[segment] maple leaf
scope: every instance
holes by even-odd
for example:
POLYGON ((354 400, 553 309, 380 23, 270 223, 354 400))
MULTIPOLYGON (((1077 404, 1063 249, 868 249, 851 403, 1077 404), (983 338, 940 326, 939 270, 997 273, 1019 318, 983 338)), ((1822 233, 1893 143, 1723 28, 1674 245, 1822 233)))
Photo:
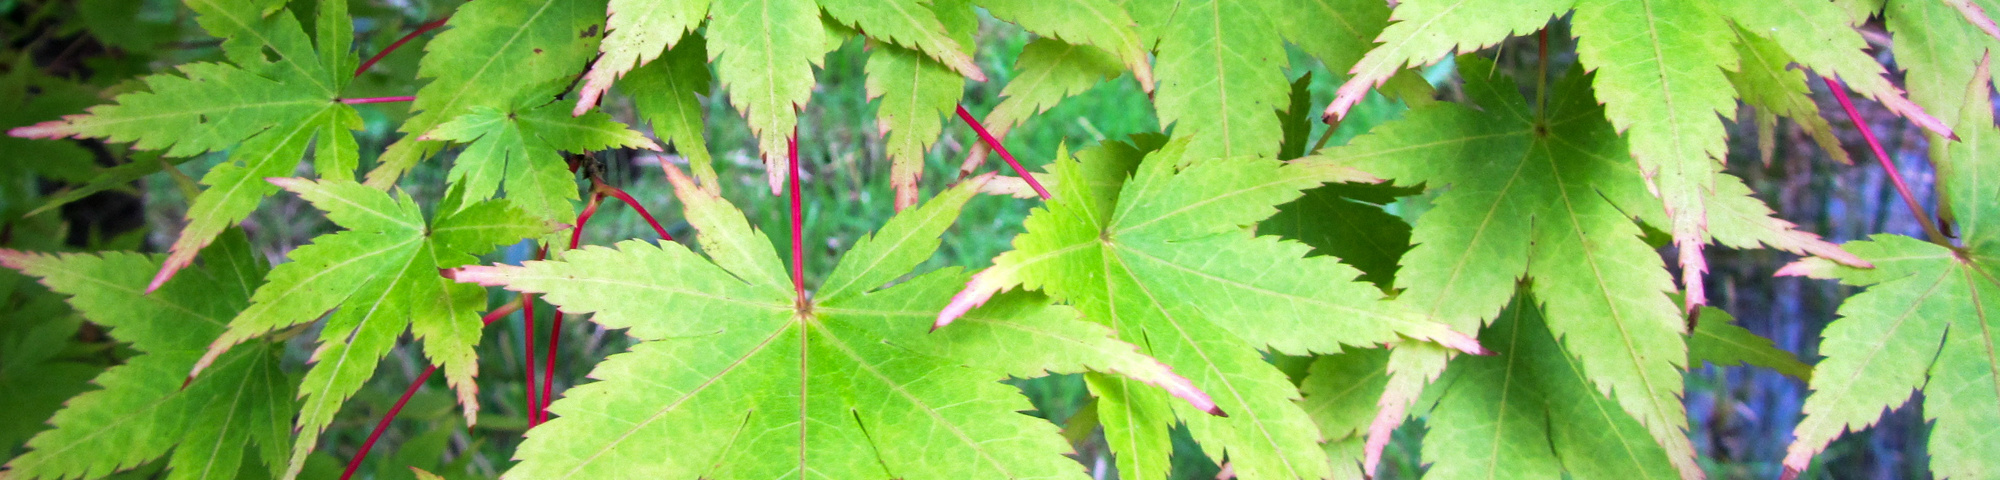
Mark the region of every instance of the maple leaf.
POLYGON ((1820 114, 1817 103, 1811 95, 1803 72, 1789 68, 1795 60, 1773 41, 1732 24, 1737 40, 1735 47, 1740 57, 1737 70, 1724 72, 1745 103, 1756 108, 1755 123, 1758 128, 1758 145, 1762 162, 1769 167, 1774 156, 1778 136, 1777 121, 1779 117, 1790 118, 1833 159, 1844 164, 1851 164, 1852 160, 1832 131, 1832 127, 1820 114))
POLYGON ((462 190, 465 202, 491 199, 504 184, 510 201, 527 213, 551 221, 566 220, 574 215, 575 207, 571 202, 579 199, 575 180, 561 152, 591 152, 621 147, 660 150, 659 146, 602 112, 573 116, 563 109, 564 104, 549 101, 550 96, 531 90, 507 110, 484 106, 473 106, 466 114, 439 126, 422 136, 420 140, 451 140, 468 144, 448 172, 448 179, 462 190))
POLYGON ((75 397, 49 421, 55 427, 29 440, 30 451, 6 463, 14 479, 98 478, 170 454, 168 478, 206 478, 213 474, 234 475, 250 446, 272 469, 279 466, 290 439, 285 419, 290 415, 295 379, 279 369, 283 346, 275 343, 239 350, 216 360, 214 374, 183 385, 181 375, 195 364, 205 346, 224 331, 224 319, 246 305, 265 268, 240 233, 222 235, 202 256, 205 266, 186 273, 148 295, 142 292, 166 257, 119 252, 51 255, 0 249, 0 265, 38 278, 53 291, 69 296, 69 303, 90 322, 109 328, 111 337, 130 344, 139 354, 104 372, 92 382, 100 388, 75 397))
POLYGON ((1176 136, 1191 138, 1187 152, 1197 158, 1274 157, 1280 144, 1278 118, 1273 114, 1286 104, 1289 83, 1284 73, 1289 64, 1282 37, 1264 1, 1178 0, 1171 5, 1143 7, 1136 2, 1129 8, 1168 8, 1172 11, 1170 20, 1159 25, 1158 64, 1155 71, 1160 83, 1153 97, 1161 125, 1174 125, 1176 136))
MULTIPOLYGON (((1080 94, 1102 82, 1119 76, 1123 68, 1118 57, 1098 47, 1073 44, 1046 37, 1033 40, 1023 47, 1013 66, 1015 74, 1000 92, 1001 101, 980 121, 996 139, 1005 139, 1012 128, 1068 98, 1080 94)), ((960 171, 960 175, 969 175, 983 165, 991 150, 982 143, 974 143, 960 171)))
POLYGON ((1328 462, 1317 446, 1320 436, 1293 400, 1298 394, 1286 377, 1262 359, 1261 349, 1296 355, 1378 344, 1406 338, 1442 342, 1463 350, 1479 351, 1470 338, 1388 303, 1373 285, 1353 281, 1358 272, 1330 257, 1306 257, 1307 245, 1254 235, 1241 228, 1276 213, 1273 207, 1300 197, 1301 191, 1329 181, 1362 179, 1352 170, 1310 161, 1282 162, 1265 158, 1196 158, 1184 138, 1150 154, 1129 145, 1112 144, 1079 152, 1075 160, 1060 152, 1051 168, 1058 180, 1054 200, 1025 220, 1026 231, 1014 240, 1015 249, 996 258, 993 267, 977 275, 938 318, 941 325, 996 292, 1018 286, 1042 291, 1079 307, 1088 318, 1109 324, 1119 335, 1186 375, 1207 392, 1229 392, 1215 401, 1230 418, 1213 418, 1182 406, 1168 410, 1164 399, 1152 391, 1124 388, 1117 379, 1092 378, 1107 436, 1118 457, 1119 471, 1141 479, 1165 476, 1168 425, 1183 420, 1213 458, 1227 456, 1236 474, 1246 477, 1322 478, 1328 474, 1328 462))
POLYGON ((1812 379, 1812 366, 1804 363, 1794 354, 1776 347, 1772 340, 1758 335, 1736 324, 1733 316, 1722 310, 1711 307, 1704 307, 1700 314, 1700 321, 1688 337, 1689 366, 1704 362, 1723 367, 1746 365, 1767 368, 1782 374, 1808 382, 1812 379))
MULTIPOLYGON (((1458 59, 1467 92, 1485 111, 1451 103, 1422 108, 1324 155, 1331 161, 1381 175, 1398 184, 1448 188, 1416 223, 1411 239, 1417 245, 1402 257, 1397 283, 1405 288, 1399 299, 1461 331, 1473 331, 1507 305, 1518 280, 1532 279, 1530 290, 1547 312, 1549 328, 1562 339, 1602 394, 1615 394, 1621 405, 1652 433, 1687 478, 1700 477, 1686 429, 1680 372, 1685 365, 1684 325, 1669 296, 1672 277, 1642 238, 1635 218, 1665 222, 1665 209, 1647 191, 1637 166, 1627 162, 1626 146, 1590 95, 1590 76, 1574 71, 1557 84, 1540 110, 1520 97, 1510 79, 1495 78, 1491 62, 1469 56, 1458 59)), ((1840 249, 1773 217, 1734 177, 1718 174, 1712 232, 1724 244, 1740 247, 1766 245, 1794 252, 1818 254, 1866 265, 1840 249)), ((1382 413, 1372 431, 1366 464, 1371 470, 1389 433, 1426 382, 1447 366, 1442 349, 1419 345, 1398 349, 1390 362, 1398 381, 1384 394, 1382 413)))
POLYGON ((1843 0, 1838 3, 1850 14, 1848 21, 1855 25, 1865 24, 1871 15, 1879 14, 1894 40, 1890 46, 1897 66, 1906 72, 1904 79, 1909 89, 1910 100, 1928 111, 1945 112, 1938 120, 1955 129, 1958 118, 1947 113, 1957 111, 1963 99, 1964 87, 1974 76, 1976 68, 1987 53, 2000 48, 2000 37, 1986 11, 2000 6, 1988 0, 1948 0, 1913 2, 1887 2, 1880 0, 1843 0))
MULTIPOLYGON (((914 205, 918 198, 917 185, 922 173, 926 154, 943 129, 943 115, 956 109, 966 80, 947 66, 930 60, 918 51, 877 43, 868 58, 865 67, 867 96, 881 99, 877 112, 878 131, 884 138, 884 154, 892 161, 890 180, 895 192, 894 206, 899 210, 914 205)), ((978 16, 966 0, 934 0, 929 8, 945 26, 955 42, 968 48, 975 45, 973 36, 978 30, 978 16)))
POLYGON ((1817 257, 1785 267, 1779 274, 1836 279, 1868 290, 1847 299, 1838 310, 1840 318, 1827 325, 1819 351, 1825 358, 1817 364, 1804 407, 1805 419, 1794 429, 1795 438, 1784 461, 1789 476, 1805 470, 1814 456, 1842 433, 1873 426, 1886 410, 1905 403, 1913 392, 1922 389, 1924 418, 1934 423, 1929 435, 1931 470, 1938 478, 1985 478, 2000 473, 2000 464, 1991 453, 2000 450, 2000 437, 1991 436, 1992 426, 2000 423, 2000 363, 1991 347, 2000 341, 1997 306, 2000 301, 2000 203, 2000 132, 1993 127, 1987 64, 1983 61, 1969 80, 1958 122, 1963 141, 1950 144, 1935 161, 1941 178, 1942 210, 1955 214, 1963 246, 1933 244, 1898 235, 1880 235, 1844 245, 1846 249, 1875 264, 1873 269, 1848 267, 1817 257))
POLYGON ((427 44, 419 68, 419 77, 432 80, 417 92, 410 108, 414 113, 399 129, 408 135, 389 146, 381 156, 377 167, 368 173, 366 184, 386 191, 410 168, 442 147, 442 142, 422 139, 422 135, 447 122, 471 113, 476 106, 510 110, 528 92, 543 89, 553 83, 567 84, 595 56, 604 27, 605 0, 482 0, 462 4, 452 15, 441 32, 427 44))
POLYGON ((245 307, 230 320, 228 330, 215 339, 187 375, 193 379, 237 343, 274 331, 314 321, 331 310, 299 394, 306 399, 296 423, 300 440, 295 444, 285 478, 294 478, 342 403, 360 389, 406 328, 425 344, 423 350, 432 363, 441 366, 471 424, 477 411, 475 343, 479 342, 486 291, 438 276, 440 270, 474 263, 474 254, 551 232, 549 224, 524 213, 503 199, 460 205, 458 192, 449 193, 434 220, 427 224, 416 203, 406 194, 396 197, 349 180, 314 181, 274 177, 268 181, 303 197, 347 231, 316 237, 313 243, 289 252, 291 262, 276 266, 245 307))
POLYGON ((1382 43, 1351 70, 1355 76, 1342 86, 1327 112, 1329 116, 1342 115, 1366 92, 1404 66, 1433 61, 1454 50, 1468 51, 1495 44, 1511 34, 1530 32, 1572 9, 1580 63, 1598 75, 1597 96, 1613 124, 1627 136, 1650 189, 1665 202, 1670 222, 1666 227, 1678 249, 1688 311, 1707 302, 1701 279, 1707 267, 1700 248, 1712 239, 1710 216, 1719 182, 1717 163, 1727 151, 1726 133, 1719 117, 1733 117, 1736 93, 1724 71, 1738 70, 1739 57, 1731 44, 1733 27, 1767 36, 1801 65, 1830 78, 1838 78, 1924 128, 1949 136, 1951 130, 1908 99, 1885 78, 1885 70, 1864 51, 1865 43, 1848 22, 1847 14, 1830 2, 1819 0, 1740 1, 1678 0, 1534 0, 1525 2, 1490 0, 1416 0, 1399 3, 1393 15, 1400 21, 1389 26, 1378 40, 1382 43))
POLYGON ((628 352, 610 357, 590 375, 599 381, 572 389, 550 409, 559 417, 531 431, 508 478, 596 478, 638 475, 720 479, 797 477, 942 479, 963 478, 1083 478, 1081 465, 1061 456, 1070 449, 1051 424, 1014 412, 1031 408, 1014 390, 996 380, 1055 372, 1117 372, 1160 385, 1206 408, 1208 398, 1170 370, 1110 336, 1106 328, 1076 319, 1076 312, 1033 294, 1009 295, 967 315, 969 328, 927 333, 925 324, 967 278, 957 267, 934 271, 885 287, 928 259, 981 179, 959 185, 920 207, 902 211, 875 234, 856 242, 812 298, 796 295, 766 235, 750 227, 740 211, 667 164, 665 169, 706 258, 677 243, 620 242, 615 248, 589 247, 565 253, 563 260, 462 268, 452 272, 456 279, 538 294, 570 314, 593 314, 592 321, 643 340, 628 352))
POLYGON ((604 56, 587 72, 574 113, 580 115, 594 106, 603 92, 629 71, 658 57, 663 48, 673 47, 683 32, 693 31, 707 17, 707 48, 717 76, 731 92, 730 103, 748 118, 752 133, 757 136, 774 195, 785 185, 787 139, 797 124, 797 112, 808 102, 815 81, 812 69, 839 40, 853 34, 847 26, 867 32, 867 37, 918 51, 972 80, 986 80, 968 52, 974 46, 957 38, 923 0, 760 0, 711 4, 710 0, 620 0, 609 5, 611 34, 601 46, 604 56), (829 20, 822 24, 822 10, 829 20))
POLYGON ((351 130, 360 128, 361 119, 353 108, 337 101, 349 78, 351 29, 344 1, 319 1, 317 39, 309 39, 295 16, 289 11, 270 12, 246 0, 192 0, 186 4, 195 11, 197 22, 212 35, 223 39, 222 50, 229 63, 193 63, 179 66, 181 75, 160 74, 143 77, 148 91, 120 94, 112 104, 92 107, 87 113, 9 131, 12 136, 39 138, 97 138, 115 142, 132 142, 135 149, 163 149, 166 156, 183 157, 229 149, 229 160, 211 170, 201 180, 208 188, 194 198, 186 214, 187 224, 170 248, 171 254, 147 289, 156 289, 191 262, 201 250, 226 229, 247 217, 275 189, 260 180, 265 177, 291 175, 309 145, 314 145, 314 163, 321 177, 340 178, 353 175, 358 156, 351 130))

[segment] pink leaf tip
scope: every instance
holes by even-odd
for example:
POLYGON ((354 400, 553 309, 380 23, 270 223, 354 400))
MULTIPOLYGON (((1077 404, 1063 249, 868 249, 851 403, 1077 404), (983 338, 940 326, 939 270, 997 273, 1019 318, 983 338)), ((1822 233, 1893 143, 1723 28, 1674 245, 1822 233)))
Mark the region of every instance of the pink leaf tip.
POLYGON ((1000 285, 989 285, 985 279, 991 270, 974 276, 965 289, 955 295, 947 306, 941 310, 930 331, 934 332, 938 329, 948 325, 971 310, 984 304, 995 294, 1001 290, 1000 285))
POLYGON ((507 284, 508 270, 521 268, 510 266, 479 266, 475 265, 441 270, 441 276, 462 283, 472 283, 487 287, 498 286, 503 286, 507 284))
POLYGON ((0 248, 0 266, 17 271, 25 271, 28 267, 28 262, 33 259, 34 255, 26 252, 16 250, 0 248))
POLYGON ((266 181, 283 189, 296 192, 298 187, 302 183, 308 183, 309 181, 303 179, 286 177, 266 177, 266 181))
POLYGON ((66 119, 64 120, 53 120, 15 128, 8 130, 8 135, 19 138, 42 139, 56 139, 67 138, 77 135, 66 119))
POLYGON ((144 291, 145 294, 150 294, 156 291, 175 276, 180 270, 190 265, 201 246, 197 245, 192 250, 179 248, 175 248, 162 265, 160 269, 149 283, 144 291))

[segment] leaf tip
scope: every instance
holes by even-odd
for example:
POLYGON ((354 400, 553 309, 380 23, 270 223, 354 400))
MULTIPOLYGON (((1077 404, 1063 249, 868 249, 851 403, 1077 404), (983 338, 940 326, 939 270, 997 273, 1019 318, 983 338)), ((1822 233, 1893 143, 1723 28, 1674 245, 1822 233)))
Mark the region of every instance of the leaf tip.
POLYGON ((30 253, 11 249, 0 248, 0 267, 4 267, 13 270, 25 272, 29 264, 36 256, 30 253))
POLYGON ((471 283, 489 287, 507 285, 508 270, 522 268, 502 265, 496 266, 487 266, 475 265, 440 270, 440 276, 461 283, 471 283))
POLYGON ((47 121, 31 125, 13 128, 8 130, 8 135, 19 138, 38 139, 55 139, 68 138, 77 134, 67 119, 47 121))
POLYGON ((196 252, 200 249, 200 245, 189 248, 183 248, 177 243, 168 257, 143 291, 144 294, 150 294, 156 291, 173 278, 182 269, 191 264, 196 252))
POLYGON ((940 311, 930 331, 934 332, 938 329, 948 325, 971 310, 984 304, 1001 289, 997 286, 987 285, 981 280, 987 272, 982 272, 971 280, 965 289, 954 295, 949 304, 940 311))

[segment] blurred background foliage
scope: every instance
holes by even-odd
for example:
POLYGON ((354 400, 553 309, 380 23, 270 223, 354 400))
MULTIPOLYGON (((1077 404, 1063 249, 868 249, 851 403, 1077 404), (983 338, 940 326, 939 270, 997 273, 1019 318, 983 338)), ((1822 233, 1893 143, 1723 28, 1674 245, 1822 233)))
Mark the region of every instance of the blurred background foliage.
MULTIPOLYGON (((49 120, 139 88, 136 78, 188 62, 219 59, 218 40, 205 36, 175 0, 0 0, 0 130, 49 120)), ((38 251, 161 250, 179 230, 192 181, 225 157, 220 152, 164 165, 157 155, 93 141, 32 141, 0 136, 0 247, 38 251)), ((829 271, 840 252, 893 214, 888 163, 864 86, 865 43, 853 39, 828 55, 801 127, 809 285, 829 271)), ((413 466, 454 478, 492 478, 505 470, 527 424, 522 409, 522 323, 516 315, 487 329, 481 346, 482 412, 476 427, 465 426, 440 378, 418 393, 360 470, 365 478, 411 479, 413 466)), ((0 453, 10 459, 64 399, 91 388, 88 379, 131 353, 77 316, 56 296, 10 270, 0 269, 0 438, 0 453)), ((1733 127, 1729 172, 1745 178, 1781 216, 1838 242, 1883 232, 1913 234, 1922 230, 1891 204, 1892 192, 1878 169, 1836 163, 1787 121, 1774 132, 1758 132, 1748 121, 1733 127), (1767 165, 1760 160, 1758 134, 1775 135, 1776 159, 1767 165)), ((1691 435, 1714 478, 1774 478, 1806 388, 1802 383, 1767 370, 1703 365, 1687 375, 1691 435)), ((1790 258, 1770 251, 1719 251, 1709 283, 1718 304, 1750 329, 1807 358, 1848 287, 1770 274, 1790 258)), ((1162 129, 1146 94, 1128 74, 1100 84, 1013 129, 1006 144, 1033 171, 1064 146, 1080 147, 1162 129)), ((1886 417, 1882 426, 1840 439, 1803 478, 1927 478, 1922 417, 1915 402, 1886 417)), ((727 195, 782 245, 786 199, 767 194, 753 136, 717 88, 706 95, 707 137, 727 195)), ((342 466, 424 364, 414 349, 399 349, 331 427, 305 477, 337 478, 342 466)), ((986 196, 972 202, 925 270, 951 265, 979 268, 1006 249, 1035 201, 986 196)), ((1014 380, 1038 408, 1030 413, 1065 426, 1080 461, 1100 478, 1115 478, 1082 381, 1073 375, 1014 380)), ((609 183, 622 187, 663 218, 675 238, 690 238, 657 163, 685 161, 680 155, 611 150, 595 154, 609 183)), ((420 24, 445 17, 460 0, 352 0, 357 52, 370 56, 420 24)), ((276 263, 287 251, 335 228, 295 196, 269 197, 242 226, 260 252, 276 263)), ((978 117, 992 108, 1030 34, 982 14, 976 59, 992 80, 967 84, 962 103, 978 117)), ((557 391, 583 381, 592 364, 629 346, 626 337, 587 322, 567 322, 555 377, 557 391)), ((1865 128, 1875 129, 1925 199, 1932 181, 1923 136, 1888 113, 1864 108, 1865 128)), ((414 95, 426 35, 390 54, 356 82, 355 96, 414 95)), ((927 158, 925 195, 946 187, 977 136, 953 120, 927 158)), ((1399 115, 1404 105, 1375 96, 1331 132, 1320 121, 1305 122, 1311 139, 1335 146, 1399 115)), ((359 105, 367 130, 358 134, 365 166, 391 141, 408 113, 405 103, 359 105)), ((583 241, 595 244, 658 237, 631 209, 610 202, 592 221, 583 241)), ((1424 425, 1417 420, 1399 431, 1382 468, 1385 477, 1416 478, 1424 470, 1417 452, 1424 425)), ((1314 113, 1324 106, 1343 77, 1294 49, 1290 79, 1304 79, 1314 113)), ((427 204, 441 196, 450 155, 420 164, 399 186, 427 204)), ((1541 68, 1533 39, 1516 39, 1494 50, 1504 72, 1529 76, 1541 68)), ((1176 440, 1175 478, 1215 478, 1218 470, 1183 433, 1176 440)), ((1448 62, 1425 71, 1445 100, 1457 99, 1448 62)), ((612 95, 602 109, 643 131, 627 99, 612 95)), ((484 260, 513 263, 531 258, 535 248, 523 242, 484 260)), ((1425 198, 1401 197, 1388 210, 1410 219, 1424 211, 1425 198)), ((289 366, 301 371, 310 345, 306 334, 292 340, 289 366)), ((119 476, 150 479, 161 473, 155 464, 119 476)), ((1305 359, 1272 358, 1302 376, 1305 359)), ((1853 125, 1834 119, 1843 137, 1858 145, 1853 125)), ((1574 58, 1549 58, 1550 71, 1561 72, 1574 58)), ((1551 42, 1569 42, 1559 21, 1551 42)), ((1839 111, 1822 95, 1822 111, 1839 111)), ((496 291, 492 305, 513 299, 496 291)), ((248 467, 246 479, 268 474, 248 467)), ((313 12, 305 0, 292 11, 313 12)))

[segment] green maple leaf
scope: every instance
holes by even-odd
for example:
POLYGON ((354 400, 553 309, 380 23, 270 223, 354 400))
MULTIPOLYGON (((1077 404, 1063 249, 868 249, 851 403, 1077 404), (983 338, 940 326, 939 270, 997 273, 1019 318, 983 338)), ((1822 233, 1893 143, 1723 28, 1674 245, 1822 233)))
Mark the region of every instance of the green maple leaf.
POLYGON ((1767 36, 1800 65, 1844 82, 1895 112, 1935 132, 1949 135, 1950 129, 1927 114, 1885 78, 1883 68, 1864 51, 1865 43, 1840 7, 1823 0, 1732 1, 1726 0, 1418 0, 1399 3, 1394 14, 1399 21, 1389 26, 1378 40, 1382 43, 1353 68, 1354 77, 1341 87, 1327 114, 1343 115, 1364 93, 1406 65, 1431 62, 1455 50, 1469 51, 1498 43, 1509 35, 1536 31, 1552 18, 1574 10, 1572 29, 1578 37, 1579 63, 1598 74, 1597 96, 1613 124, 1626 135, 1649 186, 1665 203, 1671 222, 1665 226, 1677 245, 1689 308, 1707 302, 1700 279, 1707 268, 1701 247, 1714 239, 1710 228, 1721 182, 1716 164, 1728 150, 1721 117, 1734 117, 1736 92, 1725 72, 1739 69, 1733 27, 1767 36))
POLYGON ((598 382, 579 386, 551 406, 559 417, 531 431, 509 478, 603 478, 648 477, 730 479, 803 478, 1084 478, 1081 466, 1061 456, 1070 450, 1053 425, 1014 412, 1031 408, 1012 388, 996 382, 1007 376, 1028 377, 1050 372, 1115 371, 1164 386, 1199 403, 1207 398, 1169 370, 1067 309, 1032 294, 1010 295, 968 315, 969 326, 929 334, 927 322, 967 277, 958 268, 946 268, 887 286, 929 258, 980 180, 968 181, 920 207, 903 211, 875 234, 857 242, 811 298, 796 295, 766 235, 750 227, 740 211, 669 166, 666 171, 706 258, 677 243, 622 242, 614 248, 588 247, 566 253, 563 260, 458 269, 456 279, 538 293, 568 313, 593 314, 592 321, 643 340, 628 352, 610 357, 590 374, 598 382))
POLYGON ((1981 63, 1971 78, 1959 119, 1963 141, 1947 146, 1937 161, 1944 201, 1955 216, 1963 245, 1945 246, 1896 235, 1879 235, 1844 247, 1875 265, 1870 269, 1848 267, 1815 257, 1787 267, 1778 273, 1832 279, 1868 289, 1846 300, 1822 335, 1821 354, 1804 407, 1805 419, 1798 425, 1784 465, 1793 474, 1809 467, 1812 458, 1842 433, 1872 426, 1886 409, 1902 405, 1916 389, 1924 393, 1923 415, 1934 423, 1928 439, 1932 473, 1940 478, 1987 478, 2000 473, 2000 462, 1991 453, 2000 450, 2000 438, 1990 433, 2000 419, 2000 363, 1991 347, 2000 341, 2000 310, 2000 223, 2000 132, 1993 127, 1986 63, 1981 63))
POLYGON ((484 106, 473 106, 466 114, 441 125, 422 136, 421 140, 450 140, 468 144, 448 172, 448 179, 462 188, 465 202, 491 199, 504 184, 510 201, 527 213, 551 221, 566 220, 574 215, 575 207, 571 202, 579 199, 574 178, 561 152, 591 152, 615 148, 641 148, 658 151, 656 144, 600 111, 572 117, 562 103, 548 101, 550 96, 532 91, 506 110, 484 106))
POLYGON ((809 101, 814 83, 813 67, 820 64, 825 53, 839 44, 837 40, 852 35, 849 26, 866 32, 869 38, 919 51, 971 80, 986 80, 970 54, 969 31, 957 38, 927 3, 919 0, 759 0, 711 4, 710 0, 619 0, 610 4, 610 34, 601 47, 603 55, 586 75, 574 112, 579 115, 593 107, 601 94, 621 76, 654 59, 707 18, 707 46, 718 77, 731 92, 730 102, 747 117, 765 160, 773 193, 779 192, 785 183, 787 140, 797 125, 797 112, 809 101), (822 24, 822 11, 829 20, 822 24))
MULTIPOLYGON (((1649 193, 1636 165, 1627 162, 1626 146, 1589 93, 1590 76, 1574 71, 1559 83, 1540 109, 1521 98, 1510 80, 1495 77, 1491 63, 1476 57, 1459 57, 1467 92, 1485 111, 1451 103, 1422 108, 1324 155, 1333 161, 1384 176, 1398 184, 1448 188, 1416 223, 1410 240, 1418 245, 1402 256, 1397 282, 1406 289, 1398 299, 1462 331, 1473 331, 1508 304, 1518 280, 1533 279, 1529 290, 1547 313, 1548 323, 1603 394, 1610 394, 1650 432, 1688 478, 1701 476, 1686 436, 1686 416, 1680 400, 1685 353, 1683 320, 1669 297, 1672 277, 1642 237, 1636 218, 1664 223, 1665 209, 1649 193)), ((1711 231, 1724 244, 1741 247, 1764 245, 1864 264, 1836 247, 1777 219, 1733 177, 1719 174, 1711 231)), ((1367 464, 1371 469, 1389 433, 1427 380, 1446 367, 1442 349, 1420 345, 1397 350, 1390 363, 1398 378, 1382 400, 1385 408, 1372 429, 1367 464)))
POLYGON ((222 50, 229 63, 193 63, 180 66, 180 73, 144 76, 147 91, 118 95, 113 104, 94 107, 86 113, 10 131, 13 136, 44 138, 97 138, 115 142, 132 142, 136 149, 161 149, 169 157, 185 157, 213 151, 229 150, 229 160, 209 171, 201 180, 208 188, 194 198, 186 216, 187 224, 170 249, 171 254, 147 290, 156 289, 192 260, 224 230, 246 218, 274 188, 261 181, 266 177, 291 175, 309 145, 314 145, 314 167, 325 178, 351 177, 359 155, 351 131, 362 123, 354 109, 337 100, 349 80, 353 62, 349 49, 352 33, 345 1, 319 1, 317 39, 309 39, 293 13, 268 10, 245 0, 194 0, 186 3, 196 12, 196 21, 212 35, 223 39, 222 50))
POLYGON ((53 291, 70 296, 70 303, 89 321, 109 328, 112 338, 128 343, 140 353, 95 378, 98 389, 73 398, 49 421, 54 427, 29 440, 30 451, 6 463, 15 479, 99 478, 170 454, 168 478, 206 478, 237 473, 247 447, 253 444, 265 464, 276 469, 290 440, 287 421, 294 404, 291 394, 297 381, 279 369, 282 344, 257 345, 215 359, 213 374, 182 385, 183 374, 196 363, 208 343, 224 332, 224 320, 249 302, 252 288, 264 274, 264 268, 240 233, 222 236, 203 256, 205 266, 188 272, 150 294, 142 293, 165 257, 123 253, 49 255, 0 249, 0 264, 38 278, 53 291))
POLYGON ((2000 48, 2000 33, 1985 12, 2000 10, 2000 4, 1989 0, 1898 1, 1886 6, 1884 0, 1844 0, 1838 2, 1850 15, 1849 21, 1857 26, 1866 23, 1871 15, 1879 14, 1894 39, 1890 47, 1895 57, 1895 64, 1906 72, 1905 78, 1911 101, 1930 111, 1941 112, 1939 120, 1956 129, 1958 119, 1947 113, 1957 111, 1963 99, 1964 87, 1974 76, 1974 71, 1987 53, 2000 48))
POLYGON ((389 146, 367 177, 366 184, 386 191, 409 169, 441 148, 441 142, 425 140, 420 136, 481 106, 507 111, 529 93, 556 82, 567 84, 595 55, 605 27, 605 0, 483 0, 463 4, 452 15, 442 31, 426 45, 426 52, 419 64, 419 77, 429 79, 410 106, 415 113, 399 129, 409 135, 389 146))
POLYGON ((1141 5, 1137 2, 1127 8, 1169 9, 1173 16, 1159 27, 1157 74, 1159 84, 1153 98, 1161 124, 1174 126, 1176 136, 1191 138, 1187 151, 1198 158, 1274 156, 1278 153, 1280 127, 1275 112, 1287 104, 1289 83, 1284 73, 1289 64, 1282 35, 1264 1, 1177 0, 1168 5, 1141 5))
POLYGON ((1775 346, 1774 342, 1735 324, 1735 318, 1722 310, 1705 306, 1700 315, 1700 321, 1688 338, 1689 365, 1706 362, 1722 367, 1745 365, 1767 368, 1788 376, 1809 382, 1812 378, 1812 367, 1800 361, 1796 355, 1775 346))
POLYGON ((1297 355, 1415 338, 1478 351, 1471 339, 1387 302, 1374 286, 1354 281, 1356 270, 1329 257, 1306 257, 1307 245, 1254 235, 1242 228, 1276 213, 1274 208, 1325 182, 1363 177, 1350 170, 1313 161, 1282 162, 1266 158, 1195 158, 1184 139, 1151 154, 1119 143, 1080 152, 1075 160, 1063 153, 1053 165, 1055 200, 1026 219, 1027 231, 1014 240, 1015 250, 997 257, 993 266, 976 277, 939 318, 941 323, 998 291, 1018 286, 1040 290, 1077 306, 1091 319, 1109 324, 1123 337, 1184 374, 1207 392, 1228 392, 1214 400, 1229 418, 1216 418, 1182 405, 1169 409, 1164 397, 1152 391, 1128 388, 1118 379, 1091 377, 1092 390, 1101 396, 1099 411, 1121 472, 1139 479, 1166 475, 1167 427, 1181 420, 1218 462, 1225 454, 1237 474, 1250 478, 1323 478, 1330 466, 1317 444, 1320 436, 1293 400, 1298 394, 1283 374, 1262 359, 1261 349, 1297 355))
MULTIPOLYGON (((1137 23, 1128 12, 1112 0, 977 0, 977 4, 996 18, 1014 23, 1044 39, 1052 39, 1064 44, 1095 47, 1116 59, 1113 65, 1122 64, 1130 69, 1143 88, 1149 91, 1155 86, 1149 57, 1150 45, 1143 43, 1137 31, 1137 23)), ((1028 54, 1024 48, 1023 59, 1028 54)), ((1028 63, 1025 59, 1016 62, 1028 63)))
POLYGON ((287 254, 292 261, 275 267, 244 309, 234 314, 227 331, 213 342, 189 375, 194 377, 237 344, 255 336, 314 321, 332 309, 313 356, 315 363, 303 380, 300 395, 306 398, 296 424, 301 437, 294 447, 285 478, 295 477, 342 403, 358 391, 406 328, 424 343, 423 351, 433 364, 440 365, 471 423, 477 411, 475 343, 479 342, 486 291, 438 276, 440 270, 474 263, 474 254, 550 232, 548 224, 518 210, 502 199, 457 206, 458 191, 448 195, 435 220, 426 223, 415 202, 405 194, 397 198, 349 180, 315 181, 275 178, 270 181, 305 198, 347 231, 320 236, 287 254))
MULTIPOLYGON (((867 96, 881 99, 877 113, 879 131, 884 137, 885 156, 893 162, 890 180, 896 194, 894 204, 898 210, 915 205, 918 196, 917 185, 924 167, 926 154, 943 130, 943 117, 955 109, 964 89, 965 79, 945 65, 931 60, 920 52, 892 45, 876 43, 865 65, 867 96)), ((945 26, 955 42, 968 48, 974 45, 973 35, 979 30, 977 14, 966 0, 934 0, 929 8, 945 26)))
POLYGON ((1779 132, 1776 127, 1778 117, 1790 118, 1833 159, 1844 164, 1853 162, 1832 131, 1832 127, 1821 115, 1802 71, 1790 69, 1795 60, 1773 41, 1733 25, 1732 29, 1737 39, 1735 47, 1740 57, 1737 70, 1724 72, 1746 104, 1756 107, 1755 121, 1759 131, 1758 145, 1762 161, 1767 166, 1771 164, 1779 132))

